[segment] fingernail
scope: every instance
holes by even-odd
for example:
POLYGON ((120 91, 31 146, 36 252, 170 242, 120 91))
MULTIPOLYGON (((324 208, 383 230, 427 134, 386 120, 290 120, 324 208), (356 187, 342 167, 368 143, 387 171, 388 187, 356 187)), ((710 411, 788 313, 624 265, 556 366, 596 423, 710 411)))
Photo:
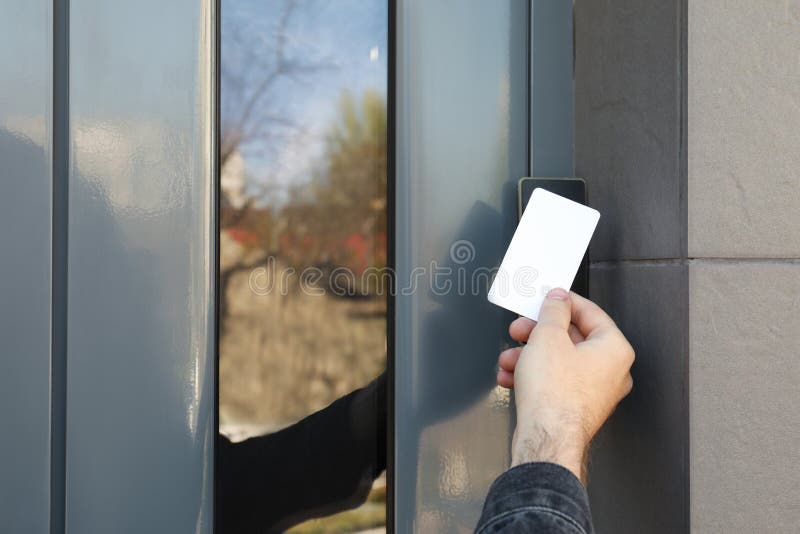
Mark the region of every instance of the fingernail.
POLYGON ((554 288, 547 293, 546 298, 553 300, 568 300, 568 293, 564 289, 560 288, 554 288))

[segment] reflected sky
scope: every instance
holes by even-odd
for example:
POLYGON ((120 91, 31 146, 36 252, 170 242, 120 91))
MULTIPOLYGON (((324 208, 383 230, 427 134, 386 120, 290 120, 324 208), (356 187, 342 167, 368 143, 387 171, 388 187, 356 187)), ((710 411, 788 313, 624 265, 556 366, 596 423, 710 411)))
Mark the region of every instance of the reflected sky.
POLYGON ((387 66, 387 2, 383 0, 303 0, 294 2, 245 0, 222 0, 222 34, 221 111, 223 127, 241 120, 243 105, 274 71, 279 46, 284 63, 291 66, 269 81, 269 87, 258 101, 253 112, 265 118, 258 123, 264 128, 254 134, 246 134, 239 151, 244 158, 247 181, 252 185, 268 181, 284 192, 289 185, 307 182, 315 161, 321 154, 327 129, 336 116, 340 93, 349 91, 358 98, 368 88, 385 95, 387 66), (282 29, 286 39, 277 39, 282 29))
POLYGON ((271 532, 302 519, 318 518, 362 504, 340 516, 300 526, 298 532, 357 532, 385 525, 385 480, 374 481, 385 468, 386 412, 385 397, 386 301, 366 288, 355 298, 305 294, 298 286, 258 295, 248 281, 256 266, 275 265, 285 273, 309 266, 363 268, 386 265, 386 168, 387 0, 221 0, 220 164, 221 168, 219 421, 222 434, 246 439, 232 445, 222 438, 220 507, 233 523, 259 517, 257 527, 271 532))

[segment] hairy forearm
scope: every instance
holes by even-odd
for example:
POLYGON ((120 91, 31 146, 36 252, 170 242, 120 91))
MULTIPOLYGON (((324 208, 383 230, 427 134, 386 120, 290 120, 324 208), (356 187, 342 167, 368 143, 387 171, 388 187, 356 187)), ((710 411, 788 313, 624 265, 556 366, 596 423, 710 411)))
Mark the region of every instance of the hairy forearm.
POLYGON ((586 467, 588 455, 588 442, 582 430, 578 429, 571 430, 565 425, 558 427, 535 422, 531 424, 519 424, 515 432, 511 451, 512 467, 525 463, 538 462, 546 462, 558 464, 570 470, 586 486, 586 467))

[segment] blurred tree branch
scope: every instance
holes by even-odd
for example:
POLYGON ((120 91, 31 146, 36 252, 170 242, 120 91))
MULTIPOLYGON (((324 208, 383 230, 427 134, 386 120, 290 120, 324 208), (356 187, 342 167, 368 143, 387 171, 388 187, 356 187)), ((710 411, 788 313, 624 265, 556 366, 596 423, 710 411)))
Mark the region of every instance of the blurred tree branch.
MULTIPOLYGON (((279 85, 286 80, 302 82, 321 70, 333 66, 330 60, 302 60, 293 48, 297 41, 292 34, 292 23, 304 3, 300 0, 285 0, 280 8, 264 5, 260 9, 273 9, 279 13, 273 27, 253 29, 240 21, 224 28, 223 58, 221 75, 223 88, 219 168, 224 169, 234 154, 249 151, 264 152, 278 148, 294 137, 304 133, 304 126, 281 109, 278 91, 287 89, 279 85)), ((260 185, 257 180, 247 180, 247 200, 241 205, 231 201, 226 191, 222 191, 222 204, 226 212, 222 221, 224 227, 240 225, 253 208, 275 189, 262 178, 260 185)))
POLYGON ((291 35, 291 22, 301 4, 300 0, 285 0, 274 29, 266 34, 250 35, 240 27, 226 28, 224 35, 224 60, 221 74, 224 93, 220 149, 220 165, 224 167, 231 155, 248 147, 287 138, 303 129, 295 120, 275 108, 276 96, 274 91, 281 81, 289 79, 299 81, 323 69, 331 67, 331 62, 325 60, 317 61, 305 61, 292 54, 290 48, 295 41, 291 35), (258 46, 259 39, 267 39, 263 46, 258 46))
MULTIPOLYGON (((284 0, 282 6, 267 2, 257 8, 278 13, 273 26, 267 27, 249 24, 253 21, 240 17, 223 28, 223 57, 221 68, 222 98, 220 153, 219 165, 222 172, 235 155, 248 151, 261 153, 277 149, 295 136, 304 134, 304 127, 282 109, 279 91, 285 91, 284 81, 301 82, 333 64, 326 60, 303 60, 293 48, 297 41, 292 34, 292 23, 304 3, 300 0, 284 0)), ((249 180, 242 166, 241 186, 245 192, 244 201, 236 201, 224 187, 221 193, 221 228, 256 227, 271 223, 271 209, 258 207, 276 188, 268 176, 257 180, 249 180)), ((249 254, 244 254, 238 260, 226 262, 220 269, 221 319, 223 324, 229 308, 226 296, 230 279, 234 273, 248 270, 264 263, 270 252, 270 243, 264 243, 263 252, 254 258, 249 254)))

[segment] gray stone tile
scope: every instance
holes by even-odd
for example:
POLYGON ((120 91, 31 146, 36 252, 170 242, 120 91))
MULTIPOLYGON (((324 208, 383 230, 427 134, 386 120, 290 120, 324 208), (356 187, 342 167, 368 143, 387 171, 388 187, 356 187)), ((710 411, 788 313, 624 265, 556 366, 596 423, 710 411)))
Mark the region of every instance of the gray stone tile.
POLYGON ((621 404, 595 441, 590 467, 589 486, 593 514, 598 533, 665 533, 688 532, 688 424, 687 375, 688 277, 686 264, 672 263, 649 264, 638 263, 592 266, 590 292, 593 298, 611 314, 635 348, 637 357, 633 368, 634 390, 621 404))
POLYGON ((575 6, 576 55, 575 74, 575 148, 576 174, 587 181, 590 203, 602 213, 592 250, 593 259, 683 258, 685 249, 685 165, 682 161, 681 141, 681 92, 682 82, 680 2, 666 2, 662 0, 622 0, 614 2, 579 1, 575 6))
POLYGON ((693 257, 800 257, 800 90, 800 3, 795 0, 756 2, 749 0, 705 0, 689 2, 688 65, 689 254, 693 257))
POLYGON ((695 261, 690 264, 691 438, 691 524, 696 532, 797 532, 800 516, 797 484, 800 479, 800 388, 800 262, 719 262, 695 261))

